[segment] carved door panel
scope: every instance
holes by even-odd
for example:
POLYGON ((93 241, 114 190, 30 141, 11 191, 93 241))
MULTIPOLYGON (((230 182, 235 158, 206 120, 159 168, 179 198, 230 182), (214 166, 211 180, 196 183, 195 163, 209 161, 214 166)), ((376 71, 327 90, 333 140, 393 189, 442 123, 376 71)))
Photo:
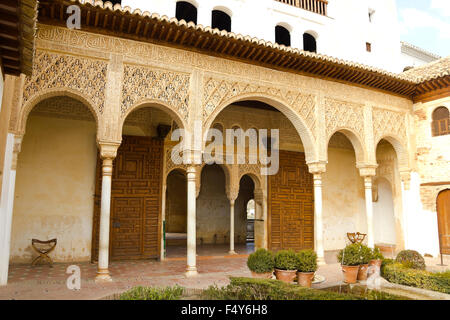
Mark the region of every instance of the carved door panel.
POLYGON ((300 153, 284 151, 280 151, 280 168, 278 174, 268 177, 268 208, 269 230, 269 246, 271 250, 292 249, 297 250, 314 248, 314 221, 313 176, 309 173, 304 154, 300 153))
MULTIPOLYGON (((161 204, 163 157, 163 141, 146 137, 138 137, 124 136, 116 158, 114 162, 112 182, 110 238, 110 256, 112 260, 159 258, 161 215, 161 204)), ((94 226, 98 234, 99 208, 94 213, 94 226)), ((97 243, 93 243, 93 251, 98 257, 98 236, 93 236, 97 243)), ((99 184, 101 185, 101 175, 99 184)))
POLYGON ((445 190, 439 194, 437 202, 438 224, 439 238, 441 253, 446 255, 450 255, 450 190, 445 190))

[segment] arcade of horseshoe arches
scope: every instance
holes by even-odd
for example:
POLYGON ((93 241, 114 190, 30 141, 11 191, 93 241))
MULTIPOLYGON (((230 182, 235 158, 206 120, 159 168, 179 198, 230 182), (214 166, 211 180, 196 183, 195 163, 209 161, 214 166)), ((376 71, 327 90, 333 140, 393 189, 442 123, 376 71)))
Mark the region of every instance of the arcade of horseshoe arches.
MULTIPOLYGON (((347 243, 347 232, 366 232, 368 245, 388 244, 399 250, 409 246, 408 198, 416 196, 411 178, 422 169, 417 157, 417 96, 417 84, 410 76, 393 74, 313 53, 309 53, 156 15, 133 12, 102 2, 80 4, 86 29, 70 30, 63 25, 63 17, 51 11, 49 1, 43 1, 37 26, 33 67, 30 74, 6 78, 11 114, 8 133, 11 138, 11 169, 14 179, 10 248, 6 248, 10 263, 27 263, 31 260, 30 238, 59 239, 52 257, 57 262, 94 261, 98 263, 98 280, 109 280, 109 260, 164 259, 181 247, 187 259, 187 276, 197 274, 197 251, 199 246, 223 245, 225 253, 233 254, 248 243, 248 202, 253 199, 253 239, 255 248, 286 249, 314 248, 323 264, 325 252, 340 249, 347 243), (279 129, 280 169, 274 176, 262 176, 259 164, 227 165, 197 164, 205 148, 201 134, 189 142, 193 163, 178 165, 171 161, 171 133, 179 127, 193 132, 195 124, 200 122, 204 133, 211 129, 279 129), (105 13, 122 23, 119 31, 97 21, 105 13)), ((64 6, 67 1, 57 0, 54 4, 64 6)))

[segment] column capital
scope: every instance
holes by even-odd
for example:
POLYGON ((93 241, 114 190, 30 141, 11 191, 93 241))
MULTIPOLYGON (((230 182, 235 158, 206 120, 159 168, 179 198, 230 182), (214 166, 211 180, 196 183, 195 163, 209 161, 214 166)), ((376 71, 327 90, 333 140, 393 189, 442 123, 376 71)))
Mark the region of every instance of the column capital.
POLYGON ((358 168, 362 177, 375 177, 376 175, 376 169, 378 168, 378 164, 357 164, 357 168, 358 168))
POLYGON ((327 161, 319 161, 315 162, 311 162, 307 163, 309 170, 310 173, 315 175, 322 174, 326 172, 326 169, 327 161))
POLYGON ((121 144, 121 142, 113 141, 99 141, 98 144, 100 151, 100 156, 103 160, 107 159, 111 160, 115 159, 117 155, 117 151, 121 144))

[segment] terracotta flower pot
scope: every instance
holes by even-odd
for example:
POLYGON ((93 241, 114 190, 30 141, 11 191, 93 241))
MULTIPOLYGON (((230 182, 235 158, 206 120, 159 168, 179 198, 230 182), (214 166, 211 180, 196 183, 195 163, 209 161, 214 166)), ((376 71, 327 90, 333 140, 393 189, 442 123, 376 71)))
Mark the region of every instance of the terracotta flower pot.
POLYGON ((275 269, 275 273, 276 279, 282 281, 286 283, 292 283, 294 280, 296 276, 297 272, 296 270, 283 270, 275 269))
POLYGON ((342 266, 342 270, 344 275, 344 282, 351 284, 353 284, 357 282, 358 270, 359 272, 359 266, 342 266))
POLYGON ((364 265, 360 265, 359 268, 357 278, 357 280, 362 281, 363 281, 367 280, 367 276, 368 270, 369 265, 367 264, 362 264, 364 265))
POLYGON ((262 273, 250 272, 252 273, 252 277, 254 278, 265 279, 271 279, 273 275, 273 272, 262 273))
POLYGON ((380 259, 376 259, 378 260, 371 260, 369 263, 369 267, 372 266, 376 266, 381 268, 382 262, 382 260, 380 259))
POLYGON ((315 273, 313 272, 307 273, 301 272, 297 272, 297 274, 298 284, 303 287, 311 288, 315 273))

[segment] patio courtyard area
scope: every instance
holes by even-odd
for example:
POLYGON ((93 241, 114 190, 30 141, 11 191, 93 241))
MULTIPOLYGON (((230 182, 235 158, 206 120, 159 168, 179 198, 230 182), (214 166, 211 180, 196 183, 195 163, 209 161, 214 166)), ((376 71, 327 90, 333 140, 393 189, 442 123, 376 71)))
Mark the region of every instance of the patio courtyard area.
MULTIPOLYGON (((81 273, 81 290, 75 291, 67 289, 66 281, 70 275, 65 272, 71 264, 54 264, 53 268, 46 265, 33 267, 29 265, 11 265, 8 285, 0 288, 0 300, 20 299, 43 300, 86 300, 106 298, 136 286, 156 286, 161 287, 172 286, 176 284, 191 289, 203 289, 214 284, 221 286, 226 285, 230 276, 239 277, 250 277, 251 275, 246 265, 247 257, 246 246, 237 247, 238 254, 233 256, 223 255, 224 249, 220 247, 212 248, 205 248, 199 251, 209 255, 197 256, 199 276, 194 278, 186 278, 184 274, 186 266, 186 260, 182 257, 170 258, 163 262, 155 261, 129 261, 111 262, 110 271, 114 282, 97 284, 94 281, 98 265, 90 263, 74 264, 80 267, 81 273)), ((340 266, 335 262, 335 252, 327 252, 326 257, 327 265, 320 267, 317 274, 325 277, 325 282, 313 285, 314 288, 323 288, 335 286, 342 283, 342 274, 340 266)), ((426 258, 427 268, 434 271, 445 271, 450 267, 439 267, 440 259, 436 258, 426 258)), ((450 266, 450 257, 445 257, 444 263, 450 266)))

